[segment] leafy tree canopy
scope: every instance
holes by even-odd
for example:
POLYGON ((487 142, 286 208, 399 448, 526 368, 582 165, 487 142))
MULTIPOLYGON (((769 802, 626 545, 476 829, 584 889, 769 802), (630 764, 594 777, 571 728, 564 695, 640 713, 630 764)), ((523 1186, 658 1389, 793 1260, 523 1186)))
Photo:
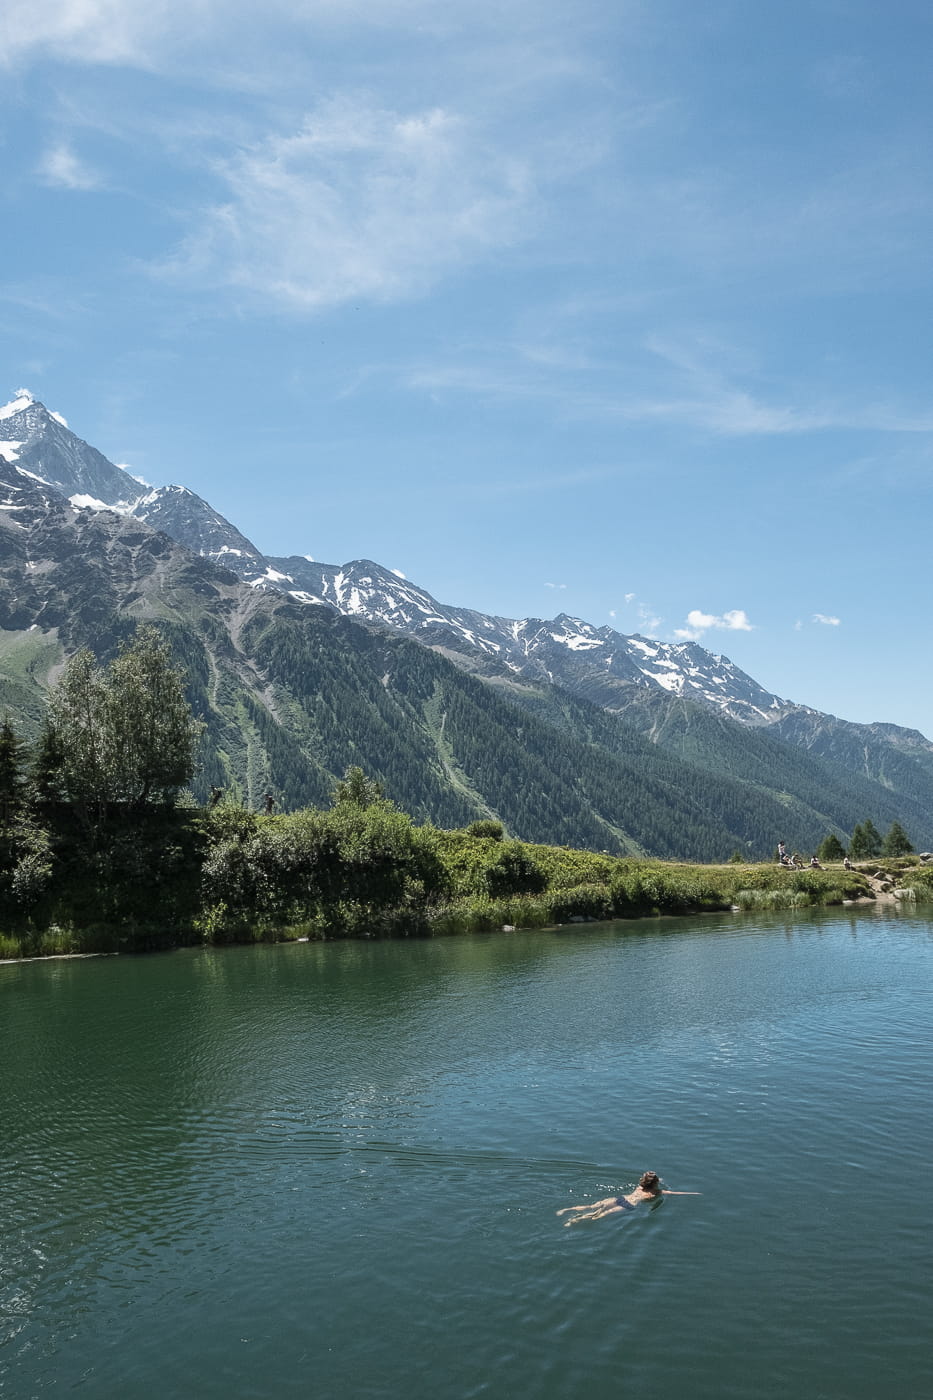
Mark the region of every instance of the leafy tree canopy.
POLYGON ((185 697, 182 673, 173 665, 168 646, 155 627, 142 626, 106 669, 101 667, 87 648, 72 656, 56 688, 50 693, 47 729, 42 747, 46 757, 57 752, 62 786, 68 799, 87 808, 101 809, 108 804, 144 805, 150 802, 168 800, 193 777, 195 748, 203 726, 193 719, 185 697))
POLYGON ((343 806, 355 807, 364 810, 385 801, 382 785, 378 781, 368 778, 359 766, 347 767, 344 778, 335 785, 333 795, 333 806, 337 808, 343 806))

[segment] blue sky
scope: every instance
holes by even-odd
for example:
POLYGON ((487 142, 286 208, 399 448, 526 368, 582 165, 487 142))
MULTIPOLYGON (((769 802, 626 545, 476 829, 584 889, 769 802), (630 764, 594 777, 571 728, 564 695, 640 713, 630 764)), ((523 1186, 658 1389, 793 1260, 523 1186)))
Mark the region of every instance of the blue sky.
POLYGON ((671 641, 686 634, 729 656, 774 692, 859 721, 886 720, 933 731, 928 542, 931 524, 933 248, 933 9, 918 0, 509 0, 264 0, 6 0, 0 20, 0 237, 0 403, 25 386, 105 454, 156 484, 180 482, 202 494, 270 554, 305 553, 333 564, 364 556, 401 571, 441 599, 508 616, 573 615, 671 641))

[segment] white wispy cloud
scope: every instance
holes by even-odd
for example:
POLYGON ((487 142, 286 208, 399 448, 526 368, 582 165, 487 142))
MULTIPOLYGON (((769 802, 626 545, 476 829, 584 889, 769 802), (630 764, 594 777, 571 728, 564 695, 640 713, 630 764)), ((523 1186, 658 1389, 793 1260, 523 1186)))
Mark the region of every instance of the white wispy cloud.
POLYGON ((807 385, 788 384, 782 390, 755 382, 761 377, 752 356, 700 331, 678 335, 649 332, 622 345, 625 354, 613 358, 589 352, 581 345, 571 354, 552 353, 545 345, 534 355, 523 342, 480 346, 459 358, 410 366, 397 371, 406 388, 437 394, 448 392, 496 401, 544 401, 558 414, 567 418, 616 420, 631 423, 700 430, 718 437, 786 437, 839 430, 910 434, 933 433, 933 413, 927 408, 880 397, 854 400, 841 396, 818 398, 807 385))
POLYGON ((54 146, 47 151, 38 166, 40 176, 45 183, 74 190, 92 190, 100 188, 102 183, 100 175, 74 153, 67 143, 62 142, 54 146))
POLYGON ((403 20, 405 11, 426 7, 425 0, 356 0, 305 0, 297 7, 292 0, 266 0, 261 9, 251 0, 148 0, 144 5, 137 0, 5 0, 0 21, 0 62, 11 63, 46 51, 74 63, 119 64, 157 71, 173 55, 224 38, 224 32, 250 30, 274 20, 301 28, 349 22, 375 25, 403 20))
POLYGON ((406 574, 400 570, 395 568, 391 568, 390 572, 397 577, 402 580, 406 580, 407 578, 406 574))
POLYGON ((242 288, 295 311, 312 311, 358 298, 387 302, 426 291, 443 274, 521 237, 534 197, 529 172, 509 155, 486 145, 481 134, 469 121, 442 109, 403 113, 341 99, 321 106, 294 134, 273 136, 218 166, 217 173, 228 188, 229 198, 204 211, 200 224, 174 257, 156 269, 170 277, 242 288))
POLYGON ((544 587, 554 590, 564 590, 568 587, 566 583, 545 582, 544 587))
POLYGON ((673 635, 679 640, 697 641, 709 630, 752 631, 753 626, 744 610, 738 609, 729 610, 721 615, 708 614, 694 608, 687 615, 686 626, 675 630, 673 635))
POLYGON ((638 605, 638 614, 641 628, 647 635, 652 636, 658 632, 663 625, 664 619, 660 616, 647 604, 642 603, 638 605))
POLYGON ((819 624, 836 627, 840 625, 841 619, 837 617, 816 612, 812 615, 812 621, 819 624))

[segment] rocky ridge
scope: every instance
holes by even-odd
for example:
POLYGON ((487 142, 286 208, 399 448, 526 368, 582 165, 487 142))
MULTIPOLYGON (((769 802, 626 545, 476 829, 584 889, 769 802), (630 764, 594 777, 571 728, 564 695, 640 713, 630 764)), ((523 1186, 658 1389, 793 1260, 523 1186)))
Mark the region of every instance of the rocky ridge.
MULTIPOLYGON (((409 637, 455 662, 460 668, 504 687, 553 686, 620 716, 654 744, 714 765, 729 735, 728 728, 714 734, 699 718, 700 712, 753 729, 925 805, 933 773, 933 744, 922 734, 890 724, 856 725, 769 693, 728 659, 692 643, 669 644, 636 635, 629 636, 562 614, 553 619, 511 619, 440 603, 422 588, 374 562, 360 559, 337 567, 300 556, 267 556, 208 503, 184 486, 151 487, 128 474, 70 431, 64 419, 25 395, 0 410, 0 457, 7 489, 37 488, 46 504, 65 498, 76 512, 113 512, 128 522, 136 520, 182 544, 189 552, 226 570, 257 593, 270 592, 409 637)), ((17 510, 13 495, 2 509, 17 510)))

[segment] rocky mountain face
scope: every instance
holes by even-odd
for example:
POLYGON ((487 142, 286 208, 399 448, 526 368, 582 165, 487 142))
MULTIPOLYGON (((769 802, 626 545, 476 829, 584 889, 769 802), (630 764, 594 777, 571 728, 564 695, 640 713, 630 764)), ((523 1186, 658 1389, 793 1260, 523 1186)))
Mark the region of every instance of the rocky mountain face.
POLYGON ((70 431, 61 415, 51 413, 40 403, 21 397, 0 410, 0 454, 21 472, 53 488, 63 496, 80 495, 97 504, 126 509, 141 492, 140 483, 70 431))
POLYGON ((141 619, 161 625, 189 676, 189 699, 206 726, 200 757, 199 794, 213 784, 233 789, 254 806, 271 789, 284 808, 327 803, 334 781, 351 764, 361 764, 408 812, 443 826, 457 826, 480 816, 495 816, 526 839, 617 851, 724 856, 739 843, 755 851, 767 846, 775 822, 800 841, 862 811, 861 793, 833 792, 814 809, 807 800, 785 801, 742 779, 718 778, 663 752, 616 717, 549 687, 523 687, 522 704, 396 632, 368 627, 327 608, 303 605, 275 590, 254 588, 131 515, 74 507, 51 488, 2 461, 0 468, 0 706, 33 733, 41 718, 41 691, 64 654, 86 644, 106 658, 141 619))
MULTIPOLYGON (((513 620, 439 603, 422 589, 370 560, 332 567, 304 557, 267 557, 205 501, 182 486, 148 488, 71 433, 63 419, 27 398, 0 409, 0 627, 13 637, 27 630, 58 640, 66 651, 89 640, 105 650, 128 618, 153 616, 174 627, 187 663, 214 678, 199 701, 213 718, 204 782, 232 778, 247 792, 255 781, 275 784, 294 801, 319 801, 342 761, 357 762, 366 751, 373 775, 386 777, 386 728, 381 759, 363 723, 349 748, 338 735, 353 706, 346 677, 333 683, 343 699, 329 708, 330 758, 320 763, 323 696, 308 694, 296 710, 295 696, 311 683, 284 660, 280 636, 292 638, 286 651, 305 653, 312 637, 318 676, 326 648, 338 645, 356 656, 394 645, 397 675, 403 637, 420 643, 401 669, 431 675, 432 693, 472 684, 470 705, 503 704, 514 717, 503 724, 503 757, 517 774, 528 761, 529 724, 543 724, 540 744, 562 754, 573 748, 581 772, 594 746, 630 766, 615 776, 646 794, 654 778, 661 784, 650 800, 668 815, 652 825, 612 809, 612 799, 584 800, 569 776, 562 800, 576 815, 575 836, 552 809, 548 838, 682 855, 768 840, 765 831, 812 832, 814 844, 830 825, 849 831, 857 819, 906 820, 926 846, 933 842, 933 744, 922 735, 890 725, 857 726, 775 697, 727 660, 694 644, 670 645, 570 618, 513 620), (278 659, 272 670, 242 643, 261 634, 278 659), (697 807, 677 814, 679 801, 696 791, 697 807), (265 754, 250 776, 248 753, 265 754), (698 772, 710 791, 694 790, 698 772), (723 822, 715 803, 734 814, 723 822)), ((422 696, 417 714, 395 713, 391 724, 408 732, 412 751, 392 770, 409 774, 393 795, 414 813, 438 820, 495 812, 524 835, 536 821, 530 800, 517 806, 489 772, 482 778, 450 757, 450 715, 422 696)), ((6 669, 7 696, 27 710, 29 680, 6 669)), ((379 678, 379 704, 398 702, 384 669, 379 678)))
POLYGON ((691 643, 672 645, 637 636, 627 637, 608 627, 599 628, 563 614, 552 620, 503 618, 440 603, 424 590, 370 560, 334 566, 299 557, 266 557, 239 531, 200 497, 181 485, 146 489, 75 436, 41 404, 22 400, 8 406, 3 424, 12 439, 7 457, 81 506, 113 509, 146 521, 198 554, 228 568, 249 585, 275 588, 303 602, 324 604, 341 613, 402 631, 423 643, 462 656, 497 661, 519 677, 548 679, 611 709, 621 689, 634 685, 660 688, 667 693, 694 700, 748 724, 771 723, 789 708, 786 702, 766 691, 725 657, 691 643))

